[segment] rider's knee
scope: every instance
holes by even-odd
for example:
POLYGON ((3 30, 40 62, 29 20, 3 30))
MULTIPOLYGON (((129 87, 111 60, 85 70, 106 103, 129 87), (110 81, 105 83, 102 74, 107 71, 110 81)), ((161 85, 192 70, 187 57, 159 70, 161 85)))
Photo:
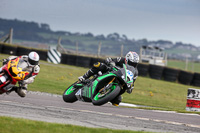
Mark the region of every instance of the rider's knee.
POLYGON ((107 69, 106 65, 103 63, 98 62, 93 65, 93 70, 96 70, 105 72, 107 69))
POLYGON ((27 92, 27 88, 25 87, 21 87, 17 89, 17 94, 21 97, 25 97, 27 92))
POLYGON ((93 64, 93 67, 98 68, 102 65, 101 64, 100 62, 97 62, 93 64))
POLYGON ((120 94, 119 96, 118 96, 112 100, 110 101, 114 106, 118 106, 122 100, 122 98, 120 94))

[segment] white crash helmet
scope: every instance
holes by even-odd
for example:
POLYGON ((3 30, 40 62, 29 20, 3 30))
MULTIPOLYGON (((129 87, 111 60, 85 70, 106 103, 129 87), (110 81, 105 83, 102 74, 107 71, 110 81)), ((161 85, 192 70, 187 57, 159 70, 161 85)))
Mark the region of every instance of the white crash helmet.
POLYGON ((38 53, 37 53, 33 51, 34 52, 30 52, 28 55, 28 62, 30 66, 34 66, 39 64, 39 57, 38 53))
POLYGON ((126 62, 126 63, 132 66, 137 67, 137 66, 139 62, 139 56, 136 52, 130 51, 126 54, 125 58, 126 62))

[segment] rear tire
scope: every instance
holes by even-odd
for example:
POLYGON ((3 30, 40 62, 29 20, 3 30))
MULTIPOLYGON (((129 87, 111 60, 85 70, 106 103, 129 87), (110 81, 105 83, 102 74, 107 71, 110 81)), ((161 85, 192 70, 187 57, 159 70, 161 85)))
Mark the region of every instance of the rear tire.
POLYGON ((75 95, 78 90, 79 89, 74 89, 73 85, 77 83, 76 81, 75 83, 70 86, 64 91, 63 95, 63 99, 65 102, 72 103, 77 101, 78 100, 75 95))
POLYGON ((102 98, 97 100, 95 100, 95 96, 99 95, 98 94, 98 93, 92 98, 92 102, 94 106, 95 105, 99 106, 104 104, 107 103, 107 102, 112 100, 120 93, 121 89, 119 86, 115 86, 117 87, 111 92, 102 98))

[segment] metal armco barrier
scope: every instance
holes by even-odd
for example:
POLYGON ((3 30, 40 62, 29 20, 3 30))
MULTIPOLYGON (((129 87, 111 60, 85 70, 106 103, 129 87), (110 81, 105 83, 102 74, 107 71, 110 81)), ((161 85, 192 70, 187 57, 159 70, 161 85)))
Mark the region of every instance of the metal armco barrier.
POLYGON ((55 64, 59 64, 61 61, 61 53, 56 50, 55 48, 51 47, 50 47, 49 51, 47 53, 47 61, 50 62, 51 62, 55 64))
POLYGON ((187 101, 186 110, 189 111, 196 111, 200 112, 200 89, 196 89, 190 88, 188 90, 187 97, 187 101))

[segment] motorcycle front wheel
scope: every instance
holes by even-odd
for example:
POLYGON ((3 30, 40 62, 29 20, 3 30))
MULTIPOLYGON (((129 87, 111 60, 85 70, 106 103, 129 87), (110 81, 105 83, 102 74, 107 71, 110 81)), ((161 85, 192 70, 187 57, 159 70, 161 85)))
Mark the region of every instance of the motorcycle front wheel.
POLYGON ((70 86, 64 91, 63 95, 63 99, 65 102, 72 103, 77 101, 78 100, 75 95, 78 90, 79 89, 77 89, 73 87, 77 82, 76 82, 70 86))
POLYGON ((112 100, 120 93, 121 89, 118 85, 113 85, 108 89, 109 90, 104 93, 100 92, 99 92, 95 95, 94 96, 92 99, 92 101, 93 105, 97 105, 99 106, 104 104, 107 103, 107 102, 112 100))

